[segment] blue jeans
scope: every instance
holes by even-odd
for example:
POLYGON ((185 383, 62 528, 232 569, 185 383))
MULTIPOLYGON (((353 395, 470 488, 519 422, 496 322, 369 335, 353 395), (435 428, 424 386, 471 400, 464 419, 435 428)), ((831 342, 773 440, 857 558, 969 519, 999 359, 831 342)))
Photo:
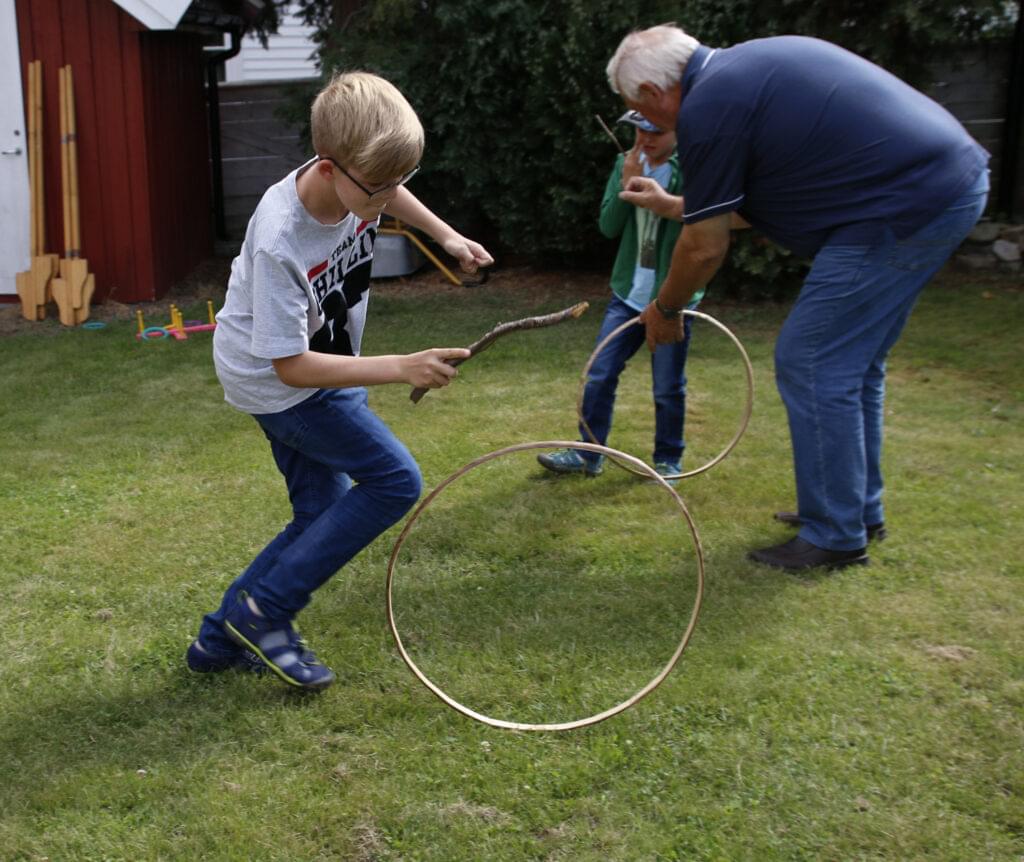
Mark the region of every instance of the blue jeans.
MULTIPOLYGON (((686 388, 685 366, 690 340, 692 317, 684 317, 684 341, 659 346, 651 356, 652 385, 655 408, 655 436, 653 458, 655 463, 680 461, 685 445, 683 437, 686 388)), ((610 433, 617 386, 625 365, 645 343, 645 327, 636 325, 628 328, 607 345, 591 368, 584 391, 582 414, 598 443, 604 446, 610 433)), ((606 311, 596 343, 600 342, 617 327, 640 314, 613 294, 606 311)), ((598 455, 580 450, 580 454, 592 463, 598 460, 598 455)), ((589 440, 582 425, 580 429, 581 440, 589 440)))
POLYGON ((422 487, 420 472, 409 451, 368 407, 364 388, 324 389, 299 405, 278 413, 254 416, 270 442, 273 457, 286 482, 294 518, 229 587, 218 610, 205 616, 199 638, 210 653, 229 653, 238 649, 223 631, 223 620, 243 590, 253 597, 263 613, 272 620, 289 621, 309 603, 312 593, 377 536, 404 516, 419 498, 422 487))
POLYGON ((776 382, 788 414, 793 451, 801 537, 819 547, 835 550, 854 550, 866 546, 865 526, 883 523, 881 458, 886 356, 899 336, 922 288, 964 239, 984 210, 988 188, 988 172, 983 172, 972 188, 930 223, 910 237, 898 241, 891 233, 876 245, 826 245, 819 251, 793 308, 781 330, 775 349, 776 382))

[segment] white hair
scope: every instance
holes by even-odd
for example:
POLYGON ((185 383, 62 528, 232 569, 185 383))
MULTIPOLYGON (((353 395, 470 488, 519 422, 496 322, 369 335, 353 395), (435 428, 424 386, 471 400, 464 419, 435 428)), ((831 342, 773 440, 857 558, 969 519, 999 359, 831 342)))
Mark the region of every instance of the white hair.
POLYGON ((606 68, 607 77, 612 90, 630 101, 636 101, 641 83, 650 83, 662 89, 666 89, 680 82, 683 70, 700 42, 673 24, 665 24, 630 33, 622 40, 606 68))

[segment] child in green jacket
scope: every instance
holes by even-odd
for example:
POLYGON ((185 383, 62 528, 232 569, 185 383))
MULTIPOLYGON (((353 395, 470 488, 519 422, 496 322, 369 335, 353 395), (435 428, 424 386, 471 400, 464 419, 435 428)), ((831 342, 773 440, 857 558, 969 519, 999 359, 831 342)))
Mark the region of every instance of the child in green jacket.
MULTIPOLYGON (((671 195, 679 195, 682 184, 675 152, 676 138, 674 131, 658 128, 637 111, 628 111, 618 120, 636 128, 636 142, 630 152, 617 157, 604 192, 599 220, 600 232, 608 238, 621 237, 610 281, 613 292, 596 343, 626 321, 635 318, 653 300, 668 271, 673 249, 682 227, 681 222, 662 218, 651 211, 621 200, 620 193, 635 176, 650 177, 671 195)), ((692 318, 684 318, 685 340, 660 346, 651 356, 652 385, 655 408, 655 430, 653 462, 659 475, 675 476, 682 472, 686 385, 685 368, 692 318)), ((605 445, 611 428, 615 396, 620 375, 627 362, 645 342, 644 326, 636 326, 626 329, 603 350, 591 368, 584 392, 582 413, 598 444, 605 445)), ((592 477, 601 474, 603 457, 583 450, 565 449, 539 455, 538 462, 555 473, 576 473, 592 477)), ((702 290, 692 296, 688 308, 695 308, 704 294, 702 290)), ((580 426, 581 440, 589 440, 584 427, 580 426)))

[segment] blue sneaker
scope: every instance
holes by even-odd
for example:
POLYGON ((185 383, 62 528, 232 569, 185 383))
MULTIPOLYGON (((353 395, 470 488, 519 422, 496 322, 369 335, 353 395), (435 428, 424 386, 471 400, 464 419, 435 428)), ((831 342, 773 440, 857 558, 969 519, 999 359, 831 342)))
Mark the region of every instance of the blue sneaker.
POLYGON ((678 482, 678 478, 682 472, 681 462, 677 461, 661 461, 655 463, 654 468, 658 475, 666 479, 667 484, 674 487, 678 482), (676 478, 665 478, 670 476, 676 478))
POLYGON ((325 688, 335 681, 335 673, 319 661, 289 621, 282 623, 269 620, 260 613, 251 598, 243 595, 225 618, 224 627, 228 636, 242 647, 250 650, 272 671, 285 682, 294 686, 313 690, 325 688))
POLYGON ((560 449, 552 452, 539 454, 536 459, 545 468, 553 472, 561 474, 582 474, 588 477, 597 477, 603 472, 603 456, 599 456, 596 461, 585 460, 576 449, 560 449))
POLYGON ((187 667, 191 670, 198 673, 214 673, 232 670, 260 674, 266 672, 266 667, 260 659, 251 651, 247 649, 240 649, 229 655, 217 655, 209 652, 197 638, 189 647, 186 654, 187 667))

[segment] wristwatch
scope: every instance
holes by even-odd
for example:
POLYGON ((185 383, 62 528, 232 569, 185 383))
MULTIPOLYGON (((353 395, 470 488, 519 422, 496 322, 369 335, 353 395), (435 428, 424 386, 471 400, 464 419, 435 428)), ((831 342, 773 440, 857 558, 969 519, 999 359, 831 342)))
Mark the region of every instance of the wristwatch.
POLYGON ((654 300, 654 304, 657 310, 665 320, 679 320, 683 315, 683 308, 671 308, 663 306, 657 297, 654 300))

